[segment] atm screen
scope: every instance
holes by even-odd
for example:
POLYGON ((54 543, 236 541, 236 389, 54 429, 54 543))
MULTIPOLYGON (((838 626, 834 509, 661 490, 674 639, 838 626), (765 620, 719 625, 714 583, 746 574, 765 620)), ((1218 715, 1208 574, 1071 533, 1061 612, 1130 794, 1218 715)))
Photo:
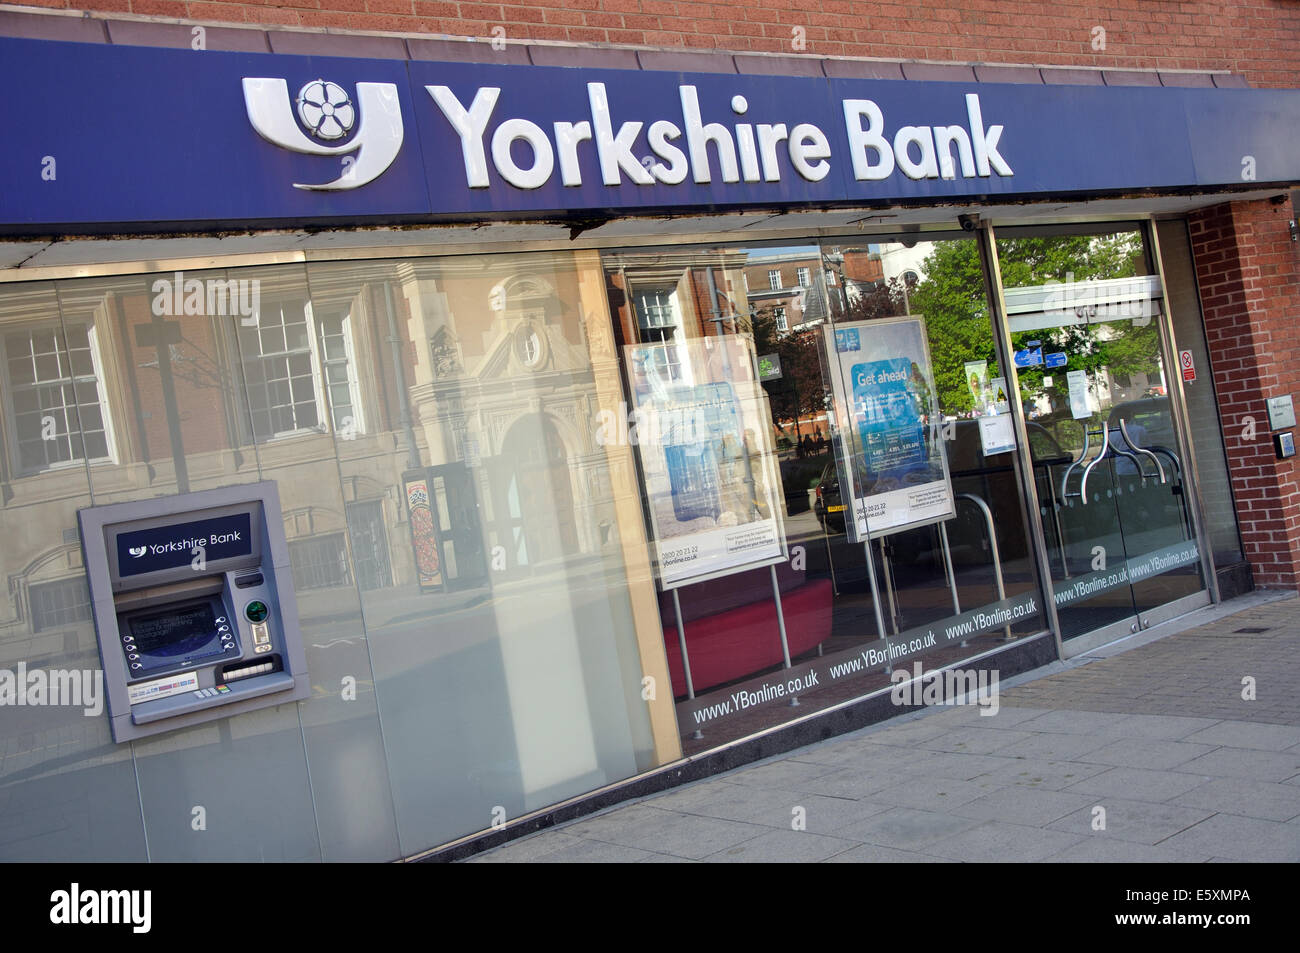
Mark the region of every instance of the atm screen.
POLYGON ((215 637, 217 629, 217 616, 212 600, 203 601, 168 611, 137 615, 129 619, 128 628, 141 654, 149 656, 187 656, 201 649, 215 637))

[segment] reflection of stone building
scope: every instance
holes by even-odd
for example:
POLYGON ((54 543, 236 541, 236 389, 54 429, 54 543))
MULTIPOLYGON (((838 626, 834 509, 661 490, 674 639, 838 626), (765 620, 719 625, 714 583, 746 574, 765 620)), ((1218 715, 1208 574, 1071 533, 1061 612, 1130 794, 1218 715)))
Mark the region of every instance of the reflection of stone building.
POLYGON ((612 515, 589 504, 610 497, 606 460, 588 423, 596 414, 591 341, 580 276, 571 269, 538 267, 554 261, 544 258, 502 280, 500 268, 486 269, 482 261, 398 266, 394 289, 406 312, 411 340, 427 343, 417 351, 411 391, 412 410, 419 423, 421 443, 427 444, 437 526, 448 573, 483 576, 485 561, 499 560, 492 578, 530 570, 543 563, 597 551, 611 542, 612 515))
POLYGON ((315 302, 307 300, 301 275, 281 271, 260 273, 260 308, 247 322, 228 314, 210 315, 197 297, 179 314, 146 278, 64 283, 58 289, 34 286, 21 295, 6 294, 1 338, 5 369, 0 503, 10 540, 2 558, 9 599, 0 609, 5 657, 34 658, 54 651, 90 619, 75 512, 85 506, 215 487, 309 469, 334 460, 335 438, 375 462, 344 482, 342 499, 334 481, 280 479, 282 503, 297 587, 301 592, 357 583, 363 589, 392 586, 410 575, 411 552, 388 537, 401 512, 379 464, 388 407, 381 392, 386 375, 374 322, 372 289, 338 297, 322 286, 315 302))
MULTIPOLYGON (((251 270, 247 279, 260 282, 257 314, 209 314, 204 300, 178 315, 146 278, 114 279, 6 289, 0 314, 0 363, 4 411, 0 423, 0 504, 8 537, 0 561, 8 598, 0 603, 0 662, 78 650, 94 654, 75 511, 86 506, 271 478, 279 484, 296 590, 315 594, 305 612, 329 612, 331 594, 414 586, 417 576, 403 475, 417 472, 428 480, 443 581, 449 588, 484 584, 493 552, 505 558, 498 581, 553 560, 599 551, 617 538, 612 511, 596 504, 610 497, 608 463, 587 423, 597 412, 588 330, 582 297, 605 293, 594 280, 584 292, 574 269, 534 267, 503 279, 480 262, 332 266, 251 270)), ((181 281, 224 277, 189 273, 181 281)), ((614 362, 612 342, 603 341, 608 361, 614 362)))

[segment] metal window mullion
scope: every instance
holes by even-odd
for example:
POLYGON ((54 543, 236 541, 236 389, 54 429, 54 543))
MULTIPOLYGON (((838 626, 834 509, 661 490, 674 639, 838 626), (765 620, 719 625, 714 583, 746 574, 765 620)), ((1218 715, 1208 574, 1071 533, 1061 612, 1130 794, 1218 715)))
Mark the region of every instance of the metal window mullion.
MULTIPOLYGON (((324 357, 321 351, 321 343, 318 339, 317 329, 321 326, 315 315, 313 304, 310 298, 310 286, 308 285, 308 297, 303 303, 303 313, 307 329, 310 382, 317 415, 317 429, 327 433, 333 433, 335 429, 329 404, 323 392, 328 389, 328 384, 324 379, 323 363, 324 357)), ((294 424, 298 427, 297 403, 294 403, 294 424)), ((290 383, 290 397, 293 401, 292 383, 290 383)))
POLYGON ((1018 372, 1014 362, 1010 328, 1007 320, 1002 281, 993 226, 988 222, 981 224, 976 237, 979 250, 987 300, 990 306, 995 349, 1002 375, 1007 381, 1009 405, 1018 446, 1014 454, 1020 487, 1019 494, 1023 521, 1027 532, 1038 577, 1044 617, 1053 635, 1058 659, 1063 658, 1062 632, 1053 596, 1053 586, 1045 533, 1040 517, 1044 502, 1039 500, 1023 406, 1019 398, 1018 372), (1033 511, 1028 510, 1032 500, 1033 511))
POLYGON ((1158 321, 1162 360, 1166 369, 1166 383, 1173 420, 1175 437, 1183 462, 1184 499, 1191 514, 1197 545, 1200 551, 1203 581, 1214 604, 1222 601, 1212 549, 1208 535, 1208 523, 1199 491, 1199 472, 1192 443, 1181 369, 1177 356, 1171 310, 1154 217, 1149 216, 1143 223, 1143 233, 1150 249, 1154 267, 1160 286, 1162 305, 1158 321))

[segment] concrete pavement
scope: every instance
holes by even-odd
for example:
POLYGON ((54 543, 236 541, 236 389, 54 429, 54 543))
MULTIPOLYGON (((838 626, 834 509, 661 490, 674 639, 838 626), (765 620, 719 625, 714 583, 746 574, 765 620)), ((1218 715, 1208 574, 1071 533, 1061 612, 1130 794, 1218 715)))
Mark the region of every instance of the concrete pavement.
POLYGON ((1275 593, 1255 593, 1187 616, 1064 663, 1054 664, 1000 684, 998 713, 988 716, 972 705, 931 708, 542 831, 471 858, 468 862, 917 862, 972 861, 1128 862, 1300 861, 1300 599, 1275 593))

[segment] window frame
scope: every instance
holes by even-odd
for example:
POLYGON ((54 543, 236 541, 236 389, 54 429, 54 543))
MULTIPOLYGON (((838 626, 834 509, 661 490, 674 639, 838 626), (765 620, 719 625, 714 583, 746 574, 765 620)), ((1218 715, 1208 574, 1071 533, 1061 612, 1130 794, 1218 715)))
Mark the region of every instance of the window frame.
MULTIPOLYGON (((13 476, 18 479, 90 466, 111 466, 119 464, 119 456, 111 406, 108 398, 97 323, 97 314, 70 317, 60 315, 27 322, 19 321, 0 324, 0 386, 5 397, 4 427, 7 434, 6 445, 13 476), (69 322, 86 328, 91 362, 91 376, 73 374, 65 380, 73 389, 73 409, 76 414, 76 433, 81 441, 82 455, 36 467, 25 466, 22 454, 22 439, 19 431, 13 396, 16 389, 9 372, 10 355, 5 340, 6 336, 15 331, 31 333, 42 330, 53 330, 56 349, 61 361, 66 359, 71 373, 71 353, 68 346, 67 327, 69 322), (79 382, 93 381, 96 389, 96 401, 103 425, 106 452, 105 456, 87 457, 81 414, 82 404, 75 390, 79 382)), ((25 390, 52 385, 51 381, 37 381, 29 385, 16 385, 25 390)), ((72 433, 70 429, 64 438, 71 440, 72 433)), ((65 386, 61 377, 57 386, 65 386)))
MULTIPOLYGON (((342 315, 339 322, 344 354, 343 358, 345 383, 348 389, 352 419, 351 432, 357 434, 366 433, 366 420, 361 391, 353 325, 353 312, 350 306, 342 315)), ((328 373, 328 368, 341 362, 328 358, 324 340, 325 330, 325 319, 317 319, 312 308, 309 326, 314 318, 316 323, 313 334, 320 352, 320 380, 322 387, 321 396, 324 401, 330 426, 326 432, 340 432, 343 428, 334 420, 335 408, 329 390, 331 384, 328 373)))
MULTIPOLYGON (((334 424, 333 407, 327 392, 329 386, 324 367, 339 363, 325 360, 322 336, 324 325, 311 298, 290 291, 267 296, 261 303, 255 324, 243 325, 238 321, 232 322, 241 379, 240 398, 245 403, 245 413, 241 415, 250 443, 269 444, 309 435, 338 434, 344 429, 334 424), (263 352, 261 342, 261 316, 278 307, 283 326, 284 305, 301 301, 308 334, 306 352, 310 361, 310 380, 313 391, 311 404, 316 408, 317 424, 313 426, 297 426, 291 430, 258 430, 258 413, 264 415, 270 427, 274 426, 269 390, 266 408, 258 411, 252 402, 253 386, 249 378, 249 368, 257 361, 289 358, 303 353, 303 349, 263 352), (257 341, 258 352, 250 353, 245 345, 244 328, 248 328, 257 341)), ((357 362, 352 310, 348 308, 340 320, 347 366, 345 377, 353 410, 353 433, 365 433, 365 420, 357 362)), ((288 405, 292 407, 308 404, 304 401, 288 405)), ((264 380, 260 387, 267 387, 264 380)))

